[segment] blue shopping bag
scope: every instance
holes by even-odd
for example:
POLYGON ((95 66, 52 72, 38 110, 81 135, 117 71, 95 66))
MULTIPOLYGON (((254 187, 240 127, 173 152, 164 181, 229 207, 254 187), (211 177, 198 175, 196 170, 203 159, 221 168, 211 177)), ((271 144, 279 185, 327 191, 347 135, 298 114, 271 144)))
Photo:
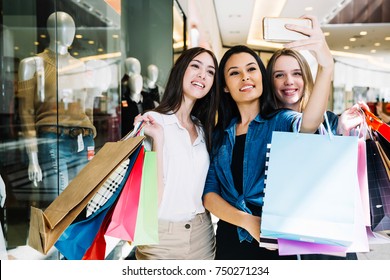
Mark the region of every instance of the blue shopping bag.
MULTIPOLYGON (((342 136, 281 132, 273 132, 270 151, 268 171, 265 192, 261 226, 261 235, 266 238, 279 238, 323 244, 343 246, 350 246, 355 239, 356 231, 355 219, 356 195, 359 190, 359 185, 357 173, 358 147, 358 137, 352 136, 346 137, 342 136)), ((360 230, 365 232, 365 227, 362 223, 360 230)))

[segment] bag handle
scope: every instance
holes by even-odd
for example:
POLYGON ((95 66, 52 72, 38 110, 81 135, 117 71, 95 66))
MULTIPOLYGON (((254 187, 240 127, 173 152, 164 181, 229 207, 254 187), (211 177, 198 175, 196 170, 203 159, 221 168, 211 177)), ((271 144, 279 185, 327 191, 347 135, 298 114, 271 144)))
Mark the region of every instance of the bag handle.
MULTIPOLYGON (((330 128, 330 126, 326 111, 324 113, 324 118, 327 126, 327 130, 330 140, 332 139, 334 135, 333 134, 330 128)), ((302 113, 301 118, 298 122, 298 126, 297 133, 301 132, 300 131, 302 121, 302 117, 303 115, 302 113)))
POLYGON ((378 130, 380 126, 384 124, 382 120, 381 120, 371 112, 365 108, 364 107, 360 108, 362 109, 365 115, 365 119, 367 123, 372 129, 377 130, 378 130))
POLYGON ((138 122, 135 126, 134 129, 121 139, 122 140, 126 140, 133 137, 140 136, 141 134, 141 132, 146 123, 144 121, 140 121, 142 122, 138 122))
POLYGON ((362 108, 362 109, 365 115, 365 119, 368 126, 371 130, 380 133, 383 137, 389 141, 390 141, 390 126, 386 123, 384 122, 378 117, 367 109, 363 107, 362 108))

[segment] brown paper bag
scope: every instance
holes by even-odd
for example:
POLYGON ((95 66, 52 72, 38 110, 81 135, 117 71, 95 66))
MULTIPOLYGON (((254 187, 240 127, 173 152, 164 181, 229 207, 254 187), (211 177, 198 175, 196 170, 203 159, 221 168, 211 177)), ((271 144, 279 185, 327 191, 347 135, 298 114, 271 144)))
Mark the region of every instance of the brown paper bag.
POLYGON ((111 173, 125 160, 131 155, 142 142, 145 137, 136 137, 121 141, 106 143, 93 158, 69 184, 63 192, 43 211, 35 207, 31 207, 30 223, 28 245, 33 248, 44 254, 48 252, 55 243, 66 228, 70 225, 86 206, 90 200, 108 178, 111 173))

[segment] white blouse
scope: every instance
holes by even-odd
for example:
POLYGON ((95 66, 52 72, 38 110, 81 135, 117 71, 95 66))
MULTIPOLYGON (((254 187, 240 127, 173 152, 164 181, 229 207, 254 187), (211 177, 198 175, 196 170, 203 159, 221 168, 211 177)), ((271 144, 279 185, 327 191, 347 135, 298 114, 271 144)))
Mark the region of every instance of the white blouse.
MULTIPOLYGON (((192 145, 188 131, 180 125, 179 121, 175 114, 167 115, 154 112, 147 112, 164 128, 163 167, 164 190, 159 209, 159 219, 177 222, 180 221, 187 221, 191 219, 197 214, 205 211, 202 201, 202 196, 205 182, 210 162, 209 156, 204 138, 204 133, 202 127, 196 127, 198 136, 192 145)), ((145 147, 150 148, 152 143, 150 137, 145 140, 145 147)))

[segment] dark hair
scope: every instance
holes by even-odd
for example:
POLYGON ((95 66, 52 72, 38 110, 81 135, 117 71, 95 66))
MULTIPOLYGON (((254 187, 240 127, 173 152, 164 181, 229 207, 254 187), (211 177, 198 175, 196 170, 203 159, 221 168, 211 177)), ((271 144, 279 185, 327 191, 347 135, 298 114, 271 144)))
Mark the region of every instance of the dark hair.
MULTIPOLYGON (((184 51, 177 60, 171 70, 160 104, 153 110, 163 114, 168 114, 177 112, 181 105, 183 98, 183 81, 186 70, 191 61, 197 56, 203 53, 207 53, 212 57, 217 74, 218 71, 218 62, 213 52, 201 47, 194 47, 184 51)), ((219 89, 217 79, 215 76, 211 90, 202 98, 197 100, 190 114, 194 116, 200 121, 200 123, 204 128, 206 144, 209 152, 211 151, 211 135, 215 125, 216 113, 218 108, 219 98, 219 89)))
POLYGON ((263 91, 262 95, 260 97, 260 113, 264 118, 268 118, 270 114, 276 110, 276 104, 272 100, 272 95, 270 89, 269 81, 268 81, 265 67, 259 56, 254 51, 248 47, 243 45, 238 45, 229 49, 223 56, 219 65, 218 77, 220 88, 220 103, 218 111, 218 120, 213 138, 214 140, 215 148, 218 149, 222 142, 223 137, 223 133, 234 117, 240 119, 240 114, 237 106, 231 95, 223 91, 226 85, 224 73, 225 67, 227 62, 232 55, 240 53, 247 53, 254 57, 260 69, 262 77, 263 91))

